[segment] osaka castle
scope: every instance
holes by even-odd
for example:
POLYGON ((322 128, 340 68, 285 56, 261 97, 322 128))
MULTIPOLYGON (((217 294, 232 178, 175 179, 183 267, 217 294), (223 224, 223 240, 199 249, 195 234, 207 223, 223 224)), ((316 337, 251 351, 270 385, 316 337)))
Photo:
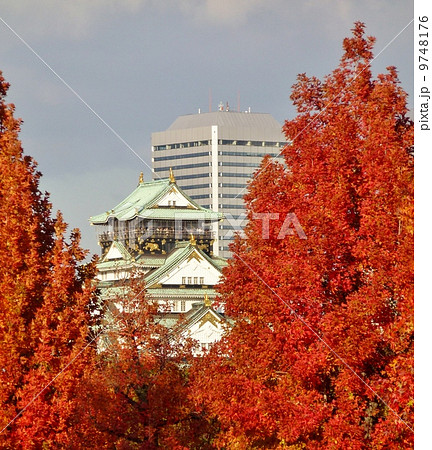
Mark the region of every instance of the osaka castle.
POLYGON ((219 281, 222 269, 227 263, 225 259, 213 254, 217 246, 216 238, 218 224, 223 218, 222 214, 200 206, 186 195, 177 185, 171 170, 169 178, 145 182, 141 173, 138 184, 131 194, 112 209, 90 218, 90 222, 96 229, 101 252, 97 278, 102 299, 106 301, 115 297, 117 288, 122 287, 133 272, 143 275, 148 295, 164 304, 169 303, 171 310, 169 314, 171 320, 183 313, 191 327, 190 331, 204 346, 219 338, 222 332, 222 324, 226 321, 221 311, 217 311, 211 306, 215 295, 214 287, 219 281))

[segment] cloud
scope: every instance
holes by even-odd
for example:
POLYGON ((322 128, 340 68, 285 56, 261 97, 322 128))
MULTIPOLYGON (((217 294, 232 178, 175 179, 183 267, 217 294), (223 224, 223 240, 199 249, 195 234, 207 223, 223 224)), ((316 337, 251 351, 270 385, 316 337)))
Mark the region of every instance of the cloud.
POLYGON ((0 1, 2 12, 2 17, 13 29, 15 23, 25 24, 25 28, 16 32, 21 31, 33 36, 59 36, 80 39, 91 33, 94 26, 99 20, 104 19, 109 15, 114 16, 120 12, 131 14, 148 5, 152 4, 151 0, 76 0, 70 1, 48 0, 17 0, 13 2, 4 0, 0 1))
POLYGON ((127 16, 145 11, 150 14, 171 11, 187 18, 196 24, 206 24, 230 27, 237 25, 243 25, 253 16, 272 11, 290 23, 316 16, 331 11, 332 19, 332 26, 339 21, 360 14, 366 3, 368 9, 375 9, 378 13, 392 6, 388 0, 365 0, 361 7, 353 0, 322 0, 318 3, 314 0, 305 0, 301 2, 292 0, 75 0, 71 1, 49 0, 18 0, 12 1, 0 0, 2 18, 13 28, 19 25, 18 31, 32 37, 42 37, 53 36, 79 40, 97 31, 99 24, 107 22, 121 15, 127 16))
POLYGON ((230 0, 199 0, 195 1, 181 0, 179 5, 182 12, 196 19, 201 19, 215 23, 229 25, 242 23, 246 22, 249 15, 258 13, 263 10, 268 10, 277 9, 281 2, 278 0, 238 0, 234 1, 230 0))
POLYGON ((199 23, 208 23, 228 26, 245 23, 250 15, 256 14, 264 10, 281 9, 292 1, 274 0, 164 0, 76 0, 70 1, 48 0, 18 0, 11 2, 4 0, 0 0, 3 19, 13 28, 17 23, 24 27, 16 32, 23 32, 34 37, 56 36, 80 40, 93 32, 98 23, 115 17, 119 14, 132 14, 147 10, 151 13, 170 11, 176 11, 180 14, 199 23))

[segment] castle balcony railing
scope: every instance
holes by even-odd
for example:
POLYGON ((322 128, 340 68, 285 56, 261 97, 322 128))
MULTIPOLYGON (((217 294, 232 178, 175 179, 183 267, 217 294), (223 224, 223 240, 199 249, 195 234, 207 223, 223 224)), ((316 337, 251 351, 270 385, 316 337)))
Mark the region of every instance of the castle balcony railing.
POLYGON ((193 235, 195 239, 202 240, 213 240, 216 236, 214 231, 199 229, 178 229, 178 230, 166 228, 154 228, 156 229, 142 230, 130 230, 106 231, 99 234, 99 242, 102 243, 112 242, 114 240, 122 241, 129 240, 137 240, 143 242, 148 239, 164 239, 187 240, 193 235))

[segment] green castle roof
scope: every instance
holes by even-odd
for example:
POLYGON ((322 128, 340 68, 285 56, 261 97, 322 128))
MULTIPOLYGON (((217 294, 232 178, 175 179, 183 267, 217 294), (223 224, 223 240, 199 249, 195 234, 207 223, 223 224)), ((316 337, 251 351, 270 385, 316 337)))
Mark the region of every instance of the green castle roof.
POLYGON ((174 182, 169 179, 162 179, 146 182, 140 182, 136 189, 130 195, 111 210, 91 217, 90 222, 94 225, 106 223, 111 216, 121 221, 127 221, 137 217, 152 219, 210 220, 219 220, 223 218, 222 213, 214 212, 200 206, 184 193, 174 182), (187 200, 193 206, 190 208, 158 208, 157 204, 166 194, 174 186, 187 200))

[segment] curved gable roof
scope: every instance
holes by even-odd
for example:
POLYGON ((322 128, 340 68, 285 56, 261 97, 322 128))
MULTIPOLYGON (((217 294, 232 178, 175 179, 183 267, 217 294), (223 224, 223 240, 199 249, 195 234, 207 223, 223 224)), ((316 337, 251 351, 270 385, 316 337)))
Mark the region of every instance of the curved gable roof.
POLYGON ((196 215, 198 219, 211 219, 216 220, 221 219, 223 215, 201 207, 191 199, 174 183, 167 179, 162 179, 146 182, 141 182, 132 193, 111 210, 101 214, 90 217, 90 221, 93 225, 106 223, 110 217, 115 218, 120 221, 126 221, 138 216, 139 217, 155 219, 188 219, 193 220, 196 215), (178 191, 195 209, 183 208, 185 209, 160 209, 156 208, 157 204, 171 188, 173 185, 178 191))

